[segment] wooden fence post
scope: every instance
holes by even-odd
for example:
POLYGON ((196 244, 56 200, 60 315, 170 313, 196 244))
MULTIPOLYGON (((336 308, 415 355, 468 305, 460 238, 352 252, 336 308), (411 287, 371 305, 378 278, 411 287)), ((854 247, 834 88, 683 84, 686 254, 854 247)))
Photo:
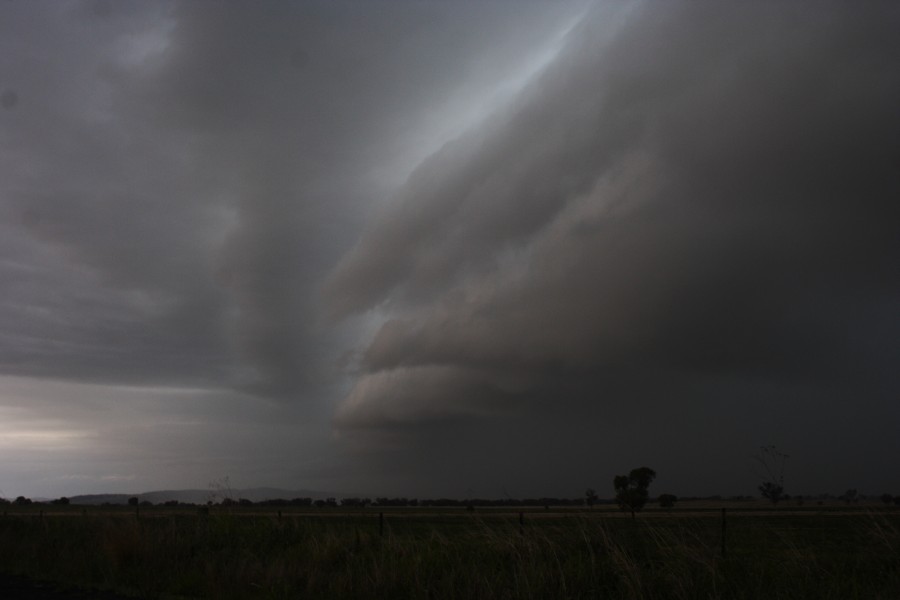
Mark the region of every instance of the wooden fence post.
POLYGON ((721 554, 724 559, 726 556, 726 508, 723 507, 721 510, 722 519, 721 524, 721 554))

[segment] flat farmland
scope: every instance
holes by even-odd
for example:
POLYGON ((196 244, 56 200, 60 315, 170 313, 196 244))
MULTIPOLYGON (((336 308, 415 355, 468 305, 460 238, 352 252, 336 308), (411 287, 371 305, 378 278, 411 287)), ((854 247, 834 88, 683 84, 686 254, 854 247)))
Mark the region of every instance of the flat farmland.
POLYGON ((714 503, 687 504, 674 510, 647 509, 634 519, 606 505, 592 509, 554 508, 333 508, 314 509, 259 507, 124 507, 34 506, 8 508, 0 520, 0 572, 140 598, 841 598, 900 598, 900 512, 888 508, 831 506, 768 508, 756 503, 729 505, 725 513, 714 503))

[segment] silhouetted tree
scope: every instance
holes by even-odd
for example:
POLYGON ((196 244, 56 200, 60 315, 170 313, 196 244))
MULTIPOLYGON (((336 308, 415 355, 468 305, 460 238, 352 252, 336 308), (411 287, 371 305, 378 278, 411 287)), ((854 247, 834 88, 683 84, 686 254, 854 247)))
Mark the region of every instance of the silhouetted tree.
POLYGON ((593 488, 588 488, 585 493, 585 502, 591 509, 598 499, 598 496, 596 492, 593 488))
POLYGON ((131 506, 137 506, 139 503, 139 499, 136 497, 130 497, 128 500, 128 505, 131 506))
POLYGON ((52 501, 52 504, 59 505, 68 505, 70 502, 68 498, 66 497, 59 497, 61 498, 52 501))
POLYGON ((774 504, 776 504, 785 497, 784 490, 782 486, 770 481, 766 481, 761 484, 758 489, 763 497, 769 499, 774 504))
POLYGON ((631 471, 627 476, 621 475, 614 477, 614 488, 616 492, 616 500, 622 510, 629 510, 634 520, 636 511, 640 511, 646 503, 648 498, 648 487, 657 474, 653 470, 647 467, 640 467, 631 471))
POLYGON ((32 500, 23 496, 19 496, 14 500, 14 504, 19 505, 27 505, 32 504, 32 500))
POLYGON ((659 501, 660 507, 669 509, 674 507, 677 500, 677 496, 670 494, 661 494, 658 499, 659 501))
POLYGON ((778 451, 774 445, 761 447, 759 454, 753 458, 761 465, 763 471, 761 475, 764 479, 758 488, 762 496, 770 500, 773 504, 777 504, 780 500, 788 498, 784 492, 784 468, 788 455, 778 451))

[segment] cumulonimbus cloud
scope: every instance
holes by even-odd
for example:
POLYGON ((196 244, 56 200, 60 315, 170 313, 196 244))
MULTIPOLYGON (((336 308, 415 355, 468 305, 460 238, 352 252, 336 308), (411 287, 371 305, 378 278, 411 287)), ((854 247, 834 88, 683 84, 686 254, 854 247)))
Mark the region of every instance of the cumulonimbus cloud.
POLYGON ((808 12, 798 5, 647 4, 632 13, 622 27, 609 27, 598 10, 573 29, 564 51, 508 107, 482 128, 466 132, 425 161, 330 277, 325 295, 335 317, 377 309, 387 319, 364 351, 356 386, 338 410, 337 427, 380 428, 399 422, 472 415, 512 405, 509 397, 548 387, 551 377, 579 376, 587 392, 617 371, 706 373, 785 378, 850 378, 880 387, 886 375, 868 314, 880 314, 880 327, 898 328, 889 305, 896 301, 898 158, 900 83, 896 7, 874 2, 851 7, 833 2, 808 12), (467 385, 497 393, 465 394, 467 385))

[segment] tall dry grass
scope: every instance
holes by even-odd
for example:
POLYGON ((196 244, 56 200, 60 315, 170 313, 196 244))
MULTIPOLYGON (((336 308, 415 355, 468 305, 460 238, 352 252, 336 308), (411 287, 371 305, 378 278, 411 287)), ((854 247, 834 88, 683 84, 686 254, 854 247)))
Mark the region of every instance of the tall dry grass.
POLYGON ((464 514, 412 517, 401 512, 389 515, 383 537, 379 535, 377 515, 360 513, 326 517, 225 514, 145 514, 140 520, 131 515, 59 516, 11 515, 0 519, 0 569, 100 589, 112 589, 142 598, 474 598, 621 598, 790 598, 795 599, 900 598, 900 515, 875 513, 831 516, 742 516, 729 518, 726 557, 721 556, 720 520, 712 516, 674 516, 632 520, 585 514, 528 519, 522 527, 514 514, 464 514))

